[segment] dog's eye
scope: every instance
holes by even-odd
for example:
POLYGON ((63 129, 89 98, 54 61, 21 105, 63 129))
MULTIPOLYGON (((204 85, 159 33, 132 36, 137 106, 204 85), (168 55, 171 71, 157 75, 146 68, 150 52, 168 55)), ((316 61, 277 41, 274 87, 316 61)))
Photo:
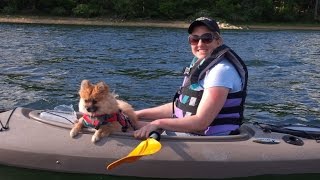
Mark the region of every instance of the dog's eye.
POLYGON ((96 100, 92 99, 88 99, 84 100, 86 102, 84 103, 89 103, 96 104, 98 102, 96 100))

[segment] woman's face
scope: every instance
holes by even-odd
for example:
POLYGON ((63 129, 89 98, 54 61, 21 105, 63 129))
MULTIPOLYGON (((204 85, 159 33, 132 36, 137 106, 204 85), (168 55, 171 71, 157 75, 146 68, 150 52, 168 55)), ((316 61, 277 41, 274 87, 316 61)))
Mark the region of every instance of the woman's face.
MULTIPOLYGON (((216 48, 220 46, 222 42, 221 38, 217 39, 218 38, 214 38, 212 42, 209 42, 209 43, 202 39, 195 43, 189 43, 191 44, 191 48, 192 52, 198 59, 202 59, 204 58, 208 55, 216 48)), ((190 36, 192 36, 193 37, 189 37, 189 42, 190 42, 190 38, 195 37, 205 37, 209 34, 212 34, 213 32, 209 30, 206 26, 198 26, 194 28, 193 31, 190 36), (205 36, 203 36, 204 34, 205 36)))

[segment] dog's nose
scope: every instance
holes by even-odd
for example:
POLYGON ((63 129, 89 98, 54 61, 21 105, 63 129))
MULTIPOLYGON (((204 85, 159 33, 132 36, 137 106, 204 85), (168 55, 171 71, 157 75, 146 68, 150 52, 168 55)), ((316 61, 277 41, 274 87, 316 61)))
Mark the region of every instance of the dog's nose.
POLYGON ((95 106, 91 106, 86 108, 88 112, 96 112, 98 108, 95 106))

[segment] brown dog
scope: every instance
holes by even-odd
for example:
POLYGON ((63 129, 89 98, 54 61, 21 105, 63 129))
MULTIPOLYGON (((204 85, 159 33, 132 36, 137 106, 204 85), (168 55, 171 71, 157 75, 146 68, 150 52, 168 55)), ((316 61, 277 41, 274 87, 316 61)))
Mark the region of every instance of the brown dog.
POLYGON ((133 130, 137 122, 137 118, 131 105, 123 101, 117 99, 117 95, 109 91, 108 85, 103 82, 100 82, 96 84, 92 84, 87 80, 83 80, 80 89, 79 93, 80 95, 79 110, 83 115, 70 131, 70 136, 75 137, 79 133, 83 126, 95 128, 95 132, 91 140, 94 143, 98 141, 103 137, 107 136, 111 133, 117 131, 126 131, 129 127, 129 129, 133 130))

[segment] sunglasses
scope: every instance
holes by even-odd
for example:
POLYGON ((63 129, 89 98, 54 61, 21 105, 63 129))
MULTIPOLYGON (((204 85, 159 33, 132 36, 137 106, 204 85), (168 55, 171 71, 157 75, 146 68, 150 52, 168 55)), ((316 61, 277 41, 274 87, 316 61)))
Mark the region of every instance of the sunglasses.
POLYGON ((200 36, 196 35, 189 35, 188 40, 191 45, 196 45, 198 44, 200 40, 204 43, 207 44, 211 43, 215 38, 213 34, 211 33, 206 33, 200 36))

